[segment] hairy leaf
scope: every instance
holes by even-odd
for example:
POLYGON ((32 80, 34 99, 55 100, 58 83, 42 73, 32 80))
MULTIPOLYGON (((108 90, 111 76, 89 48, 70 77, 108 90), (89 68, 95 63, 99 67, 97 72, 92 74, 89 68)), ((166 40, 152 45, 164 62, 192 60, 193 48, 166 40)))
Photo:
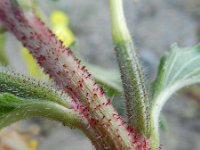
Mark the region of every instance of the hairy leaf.
POLYGON ((153 127, 155 127, 157 131, 158 129, 159 115, 162 108, 165 103, 170 96, 180 89, 187 86, 200 82, 200 47, 199 45, 194 47, 186 48, 180 48, 175 44, 174 44, 171 49, 170 53, 165 54, 161 60, 158 75, 153 85, 153 97, 151 109, 151 113, 153 121, 153 127))
POLYGON ((1 68, 0 73, 0 128, 4 127, 10 124, 19 120, 34 116, 44 117, 55 120, 60 121, 67 125, 71 127, 75 127, 78 119, 73 109, 70 109, 70 102, 69 97, 60 91, 56 90, 49 86, 44 83, 38 82, 30 78, 10 72, 5 69, 1 68))
POLYGON ((48 84, 37 81, 25 76, 17 74, 13 72, 7 71, 8 70, 4 68, 0 68, 0 94, 7 93, 9 93, 22 98, 44 100, 55 102, 66 107, 66 108, 70 108, 70 102, 69 98, 66 94, 59 90, 56 90, 54 86, 53 88, 53 85, 48 85, 48 84))

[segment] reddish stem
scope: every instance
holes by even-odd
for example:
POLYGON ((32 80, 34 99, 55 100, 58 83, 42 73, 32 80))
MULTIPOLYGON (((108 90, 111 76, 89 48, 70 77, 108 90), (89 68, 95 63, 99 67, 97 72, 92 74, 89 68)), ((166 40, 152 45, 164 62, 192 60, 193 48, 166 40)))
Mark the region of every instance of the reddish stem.
MULTIPOLYGON (((44 23, 37 18, 32 14, 30 14, 27 16, 22 12, 16 3, 13 3, 13 0, 0 0, 0 20, 8 30, 9 30, 16 36, 18 40, 22 42, 24 46, 28 48, 32 55, 36 58, 38 63, 43 67, 45 72, 49 74, 51 78, 53 78, 59 87, 60 87, 71 96, 73 100, 71 104, 75 111, 77 111, 83 118, 87 120, 88 127, 92 129, 93 133, 96 138, 95 140, 101 143, 100 147, 95 144, 97 149, 121 149, 125 150, 132 149, 145 150, 149 149, 148 143, 146 139, 140 135, 136 133, 134 129, 130 128, 122 119, 110 104, 110 100, 105 96, 103 89, 99 87, 84 66, 81 65, 79 60, 74 57, 71 50, 63 46, 62 42, 58 40, 52 31, 44 25, 44 23)), ((91 141, 91 135, 86 133, 86 132, 90 130, 84 129, 86 134, 90 137, 91 141)))

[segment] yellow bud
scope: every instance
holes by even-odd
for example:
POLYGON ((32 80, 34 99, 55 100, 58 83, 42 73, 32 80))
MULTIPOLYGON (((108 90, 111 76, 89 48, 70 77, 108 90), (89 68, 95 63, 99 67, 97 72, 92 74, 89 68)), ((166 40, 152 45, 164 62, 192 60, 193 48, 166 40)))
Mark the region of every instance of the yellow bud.
POLYGON ((51 22, 53 26, 63 25, 68 26, 69 22, 68 16, 66 15, 65 14, 63 11, 53 11, 50 17, 51 22))

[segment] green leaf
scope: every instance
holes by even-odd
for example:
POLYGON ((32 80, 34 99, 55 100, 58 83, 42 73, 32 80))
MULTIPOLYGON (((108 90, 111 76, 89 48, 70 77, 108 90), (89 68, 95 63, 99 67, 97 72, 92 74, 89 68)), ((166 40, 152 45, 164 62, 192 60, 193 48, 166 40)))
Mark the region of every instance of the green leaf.
POLYGON ((53 88, 53 86, 49 86, 44 83, 38 82, 27 77, 14 73, 10 72, 3 68, 1 68, 0 71, 0 128, 4 127, 10 124, 19 120, 34 116, 44 117, 58 121, 62 122, 62 123, 71 127, 75 127, 79 124, 78 122, 78 118, 73 109, 71 109, 70 101, 69 97, 60 91, 53 88))
POLYGON ((6 32, 7 30, 7 29, 1 26, 1 25, 0 23, 0 34, 2 34, 6 32))
POLYGON ((159 124, 160 128, 164 133, 168 133, 169 130, 167 121, 165 117, 166 116, 161 115, 160 117, 160 121, 159 124))
POLYGON ((5 45, 6 39, 5 34, 0 34, 0 64, 4 65, 8 65, 8 59, 6 55, 5 45))
POLYGON ((45 83, 32 79, 32 78, 17 74, 13 72, 9 71, 5 68, 0 68, 0 93, 9 93, 14 95, 18 97, 30 99, 41 99, 50 101, 55 102, 66 107, 66 108, 70 108, 70 102, 69 98, 65 93, 60 90, 56 89, 56 87, 52 85, 47 85, 49 84, 45 83))
POLYGON ((200 45, 194 47, 186 48, 180 48, 175 44, 171 47, 171 51, 163 56, 161 60, 159 69, 157 77, 153 85, 152 102, 151 110, 152 128, 155 132, 157 135, 158 133, 158 128, 159 116, 163 106, 172 94, 173 94, 182 88, 200 82, 200 45))
POLYGON ((73 110, 67 108, 63 106, 53 102, 47 100, 27 99, 20 98, 13 95, 12 94, 4 93, 5 94, 0 94, 0 128, 2 128, 22 119, 26 119, 30 117, 36 116, 43 117, 61 122, 66 125, 71 127, 75 127, 79 124, 79 120, 73 110))

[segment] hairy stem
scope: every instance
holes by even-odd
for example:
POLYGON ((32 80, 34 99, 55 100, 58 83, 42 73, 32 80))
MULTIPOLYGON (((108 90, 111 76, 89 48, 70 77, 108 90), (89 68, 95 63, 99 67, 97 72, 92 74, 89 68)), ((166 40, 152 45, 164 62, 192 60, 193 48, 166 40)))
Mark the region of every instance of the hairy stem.
POLYGON ((123 5, 123 1, 121 0, 110 0, 110 7, 112 22, 112 33, 113 41, 115 46, 115 50, 118 60, 121 73, 121 76, 125 95, 127 108, 127 114, 129 122, 130 125, 136 127, 136 130, 143 134, 147 135, 149 127, 148 110, 148 98, 147 94, 143 77, 143 73, 136 54, 131 37, 128 30, 125 19, 124 14, 123 5))
POLYGON ((16 2, 13 3, 14 0, 0 0, 0 21, 30 50, 31 54, 35 57, 39 64, 43 67, 45 72, 49 74, 52 79, 54 79, 58 86, 62 88, 73 100, 71 103, 72 107, 83 119, 87 121, 88 128, 95 132, 95 140, 101 142, 101 146, 100 148, 95 145, 97 149, 121 149, 125 150, 134 149, 139 149, 143 148, 145 150, 149 148, 148 145, 147 140, 126 124, 110 104, 110 100, 105 96, 103 88, 99 87, 84 66, 81 65, 79 60, 74 57, 71 50, 63 46, 62 42, 58 40, 54 34, 44 25, 45 24, 33 15, 27 16, 21 11, 16 2))

